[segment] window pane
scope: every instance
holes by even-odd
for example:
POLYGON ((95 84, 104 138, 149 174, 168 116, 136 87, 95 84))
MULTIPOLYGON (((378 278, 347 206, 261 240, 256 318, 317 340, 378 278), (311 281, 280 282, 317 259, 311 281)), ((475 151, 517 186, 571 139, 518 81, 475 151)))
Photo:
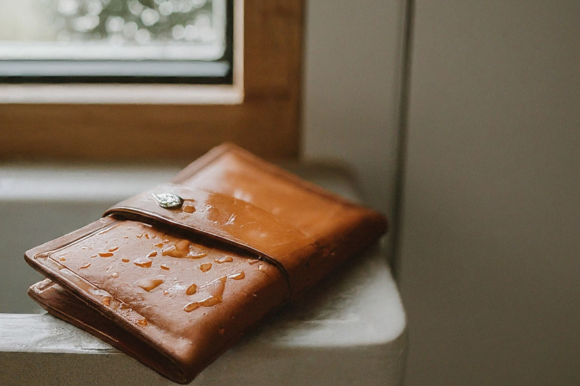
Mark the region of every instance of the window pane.
POLYGON ((226 0, 0 0, 0 60, 202 60, 208 61, 221 59, 226 49, 226 0))

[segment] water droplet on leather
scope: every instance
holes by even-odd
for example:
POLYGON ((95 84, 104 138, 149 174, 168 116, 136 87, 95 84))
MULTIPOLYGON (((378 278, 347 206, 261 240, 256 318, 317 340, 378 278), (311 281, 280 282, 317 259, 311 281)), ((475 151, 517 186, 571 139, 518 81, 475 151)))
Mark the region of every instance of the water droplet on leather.
POLYGON ((104 297, 101 301, 101 303, 105 305, 106 306, 110 306, 110 304, 111 298, 109 297, 104 297))
POLYGON ((111 277, 116 278, 120 275, 116 272, 113 272, 111 275, 111 277))
POLYGON ((261 261, 257 259, 252 259, 254 260, 248 261, 250 262, 247 264, 252 265, 259 263, 261 261))
POLYGON ((208 291, 212 296, 221 298, 225 289, 225 284, 227 280, 227 276, 223 276, 218 279, 214 280, 203 287, 208 289, 208 291))
POLYGON ((222 302, 222 299, 225 288, 227 277, 224 276, 211 282, 204 286, 202 288, 208 292, 209 296, 202 300, 194 302, 189 303, 184 306, 184 310, 187 312, 191 312, 200 307, 211 307, 216 305, 222 302))
POLYGON ((235 214, 231 214, 230 216, 224 225, 234 225, 236 217, 235 214))
POLYGON ((165 256, 169 256, 176 257, 173 255, 177 254, 177 251, 175 246, 174 245, 170 245, 162 250, 162 255, 165 256))
POLYGON ((212 268, 212 264, 210 263, 205 263, 200 265, 200 269, 202 272, 206 272, 210 270, 212 268))
POLYGON ((133 263, 136 265, 141 267, 148 268, 152 265, 152 261, 150 259, 146 258, 138 258, 133 261, 133 263))
POLYGON ((193 205, 187 205, 187 204, 182 207, 182 211, 188 213, 193 213, 197 210, 196 209, 193 205))
POLYGON ((128 262, 131 260, 127 258, 123 258, 122 261, 124 262, 128 262))
POLYGON ((157 244, 154 245, 159 248, 163 247, 163 243, 159 243, 157 244))
POLYGON ((197 291, 197 286, 196 284, 192 284, 187 288, 186 293, 188 295, 192 295, 196 293, 197 291))
POLYGON ((99 255, 95 254, 90 256, 91 258, 95 258, 99 255))
POLYGON ((201 301, 188 303, 184 308, 185 312, 190 312, 200 307, 211 307, 221 303, 222 299, 212 296, 209 297, 201 301))
POLYGON ((142 326, 147 326, 148 324, 147 320, 145 319, 140 319, 142 320, 138 320, 137 323, 142 326))
POLYGON ((66 258, 62 257, 58 259, 61 261, 66 261, 66 258))
POLYGON ((265 264, 264 266, 263 264, 259 266, 258 269, 263 272, 267 271, 266 270, 265 264))
POLYGON ((84 269, 88 268, 91 264, 89 263, 87 263, 83 265, 78 269, 84 269))
POLYGON ((104 258, 110 257, 114 255, 112 252, 99 252, 98 255, 102 257, 106 257, 104 258))
POLYGON ((166 265, 165 264, 161 264, 160 268, 164 270, 170 270, 170 268, 166 265))
POLYGON ((182 250, 188 250, 190 245, 190 242, 187 240, 181 240, 177 242, 176 241, 175 245, 177 249, 182 250))
POLYGON ((164 281, 160 279, 142 279, 138 281, 137 280, 136 285, 140 287, 146 291, 149 292, 157 287, 163 283, 164 281))
POLYGON ((174 244, 169 246, 162 250, 162 256, 168 256, 182 258, 187 256, 189 252, 189 248, 190 244, 188 240, 180 240, 174 244))
POLYGON ((149 253, 146 257, 149 258, 154 257, 158 254, 157 253, 156 251, 153 251, 149 253))
POLYGON ((215 260, 215 262, 220 264, 228 262, 233 262, 233 258, 230 256, 226 256, 228 257, 223 257, 215 260))
POLYGON ((115 246, 117 247, 113 247, 108 250, 110 252, 114 252, 119 249, 119 246, 115 246))
POLYGON ((198 308, 202 306, 201 302, 193 302, 186 304, 184 307, 184 311, 189 312, 191 312, 198 308))
POLYGON ((89 291, 91 293, 98 296, 109 296, 111 295, 107 292, 103 290, 99 289, 90 288, 89 291))
POLYGON ((239 273, 228 276, 230 278, 236 280, 241 280, 245 278, 245 273, 243 271, 239 272, 239 273))

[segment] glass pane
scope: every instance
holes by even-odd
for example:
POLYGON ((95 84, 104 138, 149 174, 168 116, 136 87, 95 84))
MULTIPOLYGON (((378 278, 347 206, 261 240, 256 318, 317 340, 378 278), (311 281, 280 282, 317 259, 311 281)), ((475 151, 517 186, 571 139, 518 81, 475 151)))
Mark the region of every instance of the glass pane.
POLYGON ((225 50, 226 20, 226 9, 225 0, 0 0, 0 60, 23 60, 36 59, 69 60, 215 60, 222 58, 225 50))

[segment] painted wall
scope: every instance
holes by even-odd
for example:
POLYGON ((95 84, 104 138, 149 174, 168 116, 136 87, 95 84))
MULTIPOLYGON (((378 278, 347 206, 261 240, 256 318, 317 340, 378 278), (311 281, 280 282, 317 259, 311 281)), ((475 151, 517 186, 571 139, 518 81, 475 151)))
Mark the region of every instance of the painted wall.
POLYGON ((399 0, 317 0, 307 2, 304 102, 303 121, 304 130, 302 150, 304 158, 333 159, 349 165, 358 176, 368 204, 386 213, 392 213, 397 135, 398 81, 402 24, 403 2, 399 0))
POLYGON ((410 110, 403 218, 400 285, 409 320, 411 340, 406 386, 453 385, 580 385, 580 148, 580 2, 573 0, 529 1, 481 0, 416 0, 410 110))

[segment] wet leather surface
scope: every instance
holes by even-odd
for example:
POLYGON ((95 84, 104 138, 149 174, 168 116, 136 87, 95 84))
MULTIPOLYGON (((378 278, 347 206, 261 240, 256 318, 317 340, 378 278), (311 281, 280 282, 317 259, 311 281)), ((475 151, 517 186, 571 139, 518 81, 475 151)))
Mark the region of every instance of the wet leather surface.
POLYGON ((281 220, 276 216, 246 201, 214 192, 209 192, 181 185, 165 184, 119 203, 105 213, 115 214, 145 221, 151 220, 173 226, 194 233, 199 233, 247 250, 277 266, 288 276, 296 262, 303 260, 316 253, 318 248, 314 239, 307 237, 299 230, 281 220), (161 207, 155 199, 155 194, 170 193, 179 195, 184 201, 182 207, 169 209, 161 207))

